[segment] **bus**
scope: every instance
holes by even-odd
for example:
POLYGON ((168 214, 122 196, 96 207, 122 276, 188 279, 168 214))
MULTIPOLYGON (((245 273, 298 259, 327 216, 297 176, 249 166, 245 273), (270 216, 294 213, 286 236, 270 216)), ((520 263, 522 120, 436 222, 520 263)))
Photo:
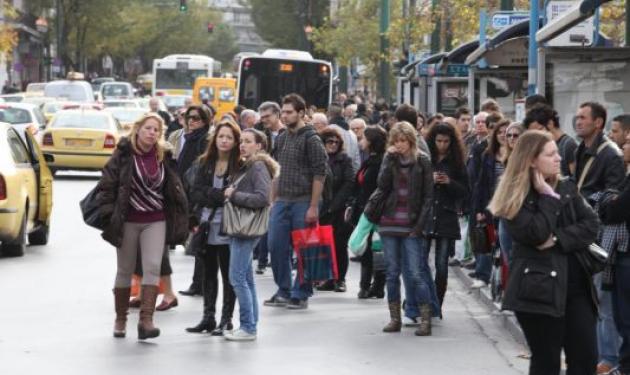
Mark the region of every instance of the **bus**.
POLYGON ((243 57, 240 62, 237 84, 237 104, 256 110, 260 104, 266 101, 274 101, 280 103, 283 96, 292 93, 297 93, 304 98, 308 106, 314 106, 319 110, 326 110, 331 101, 333 84, 332 69, 331 62, 313 59, 310 53, 303 51, 268 49, 262 55, 243 57))
POLYGON ((221 63, 208 56, 202 55, 169 55, 161 59, 155 59, 153 62, 153 73, 152 96, 181 95, 192 96, 194 83, 197 77, 207 77, 220 76, 221 67, 221 63))

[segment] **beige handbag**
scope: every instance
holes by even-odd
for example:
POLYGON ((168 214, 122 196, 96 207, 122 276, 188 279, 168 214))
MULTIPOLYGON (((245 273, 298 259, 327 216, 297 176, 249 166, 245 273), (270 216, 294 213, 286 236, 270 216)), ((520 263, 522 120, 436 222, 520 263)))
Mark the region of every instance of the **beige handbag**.
MULTIPOLYGON (((224 204, 222 216, 222 232, 233 237, 245 238, 261 236, 268 232, 269 222, 270 206, 268 205, 259 209, 255 209, 237 206, 227 199, 224 204)), ((234 186, 238 184, 244 176, 244 175, 235 181, 234 186)))

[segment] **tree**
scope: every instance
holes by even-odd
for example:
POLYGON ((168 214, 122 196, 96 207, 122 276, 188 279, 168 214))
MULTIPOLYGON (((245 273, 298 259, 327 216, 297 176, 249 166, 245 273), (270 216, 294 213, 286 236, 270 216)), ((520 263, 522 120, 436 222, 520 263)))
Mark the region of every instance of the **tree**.
POLYGON ((10 54, 18 42, 18 36, 16 31, 10 25, 10 23, 5 21, 13 19, 17 15, 15 10, 10 4, 7 0, 0 0, 0 18, 3 18, 3 22, 0 22, 0 55, 10 56, 10 54))
POLYGON ((329 8, 330 0, 294 0, 290 1, 282 0, 249 0, 252 10, 252 19, 260 36, 274 47, 278 48, 297 49, 308 50, 308 42, 305 29, 306 25, 316 28, 322 25, 329 8))

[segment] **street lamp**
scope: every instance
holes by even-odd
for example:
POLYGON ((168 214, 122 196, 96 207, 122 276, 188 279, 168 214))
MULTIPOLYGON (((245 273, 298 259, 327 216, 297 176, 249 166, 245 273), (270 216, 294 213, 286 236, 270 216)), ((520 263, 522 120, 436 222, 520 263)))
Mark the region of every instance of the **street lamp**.
MULTIPOLYGON (((43 55, 43 76, 46 81, 50 80, 50 71, 51 59, 49 37, 48 30, 48 23, 45 17, 38 17, 35 22, 36 30, 42 34, 42 39, 43 47, 42 51, 43 55)), ((41 69, 39 73, 42 73, 41 69)))

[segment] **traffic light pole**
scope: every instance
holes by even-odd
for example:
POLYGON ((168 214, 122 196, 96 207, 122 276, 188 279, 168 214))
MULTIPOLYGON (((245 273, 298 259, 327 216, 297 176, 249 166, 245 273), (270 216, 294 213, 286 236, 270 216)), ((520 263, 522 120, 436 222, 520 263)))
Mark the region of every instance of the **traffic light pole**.
POLYGON ((538 61, 538 55, 537 53, 538 47, 536 39, 536 34, 539 28, 539 0, 530 0, 529 38, 528 63, 528 95, 532 95, 537 93, 538 61))
POLYGON ((380 63, 379 86, 379 94, 389 103, 391 98, 390 91, 390 84, 389 80, 390 74, 390 65, 386 56, 388 52, 389 42, 386 34, 388 30, 390 21, 390 0, 381 0, 380 5, 380 25, 379 29, 380 37, 380 63))

